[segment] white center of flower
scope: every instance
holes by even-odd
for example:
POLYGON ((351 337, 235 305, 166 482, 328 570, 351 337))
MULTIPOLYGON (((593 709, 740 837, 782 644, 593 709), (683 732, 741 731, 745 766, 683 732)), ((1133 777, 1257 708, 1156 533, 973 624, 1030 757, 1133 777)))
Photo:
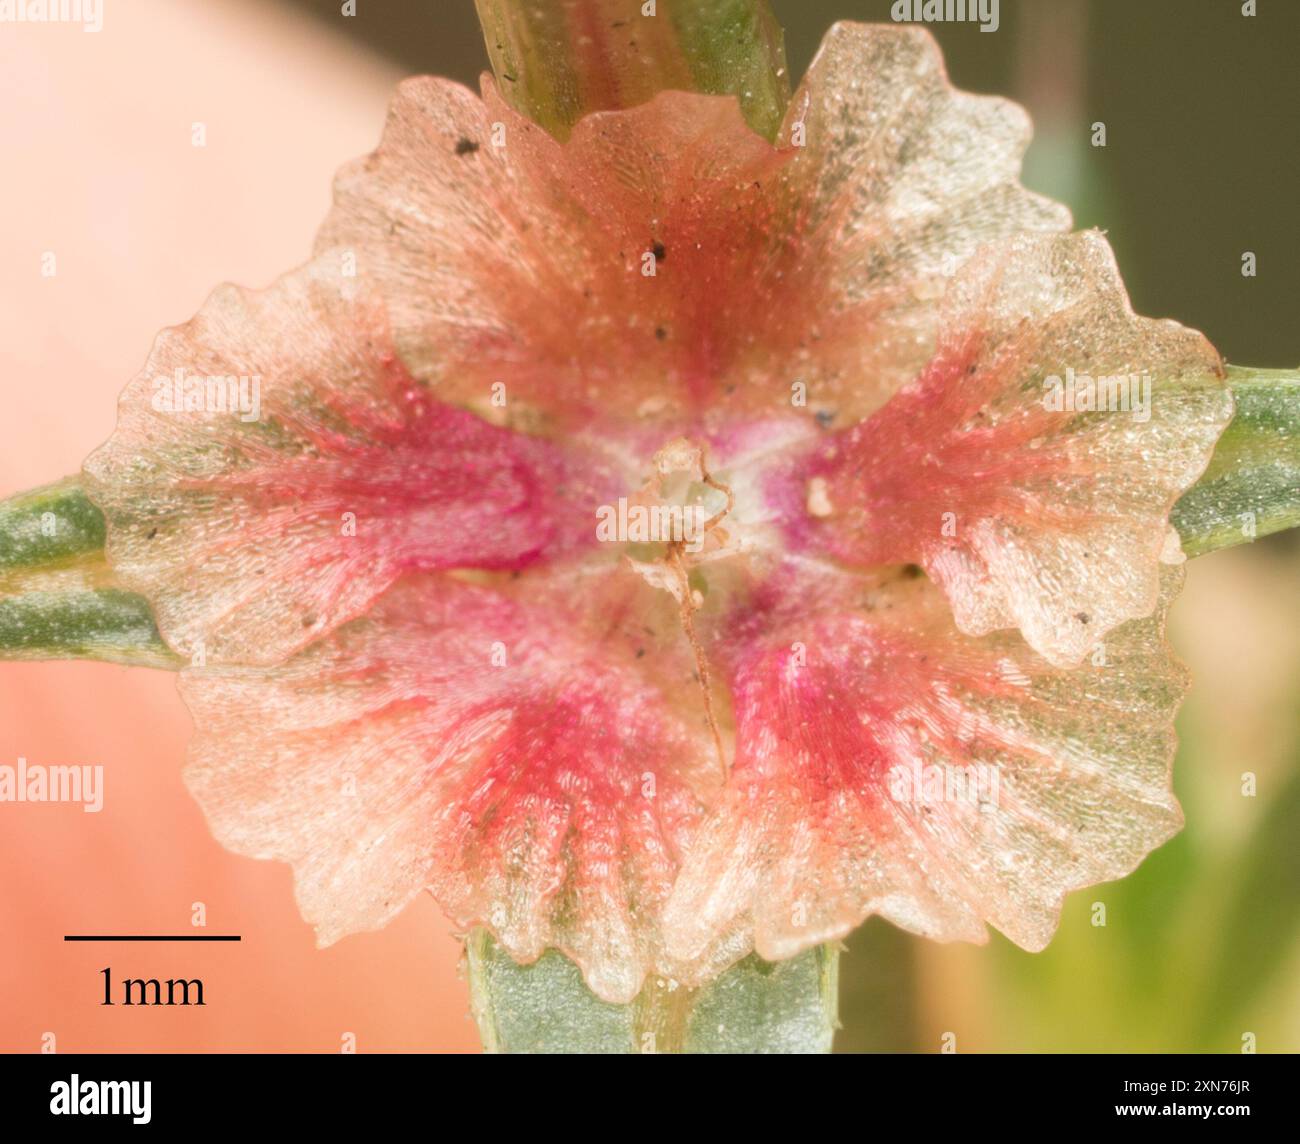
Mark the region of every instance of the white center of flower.
POLYGON ((626 559, 634 571, 652 585, 670 592, 680 603, 694 611, 703 603, 699 593, 690 587, 690 573, 694 567, 742 552, 745 547, 727 521, 736 504, 731 488, 707 471, 704 446, 684 438, 676 438, 662 447, 652 458, 652 473, 627 509, 630 525, 634 514, 641 532, 628 531, 628 539, 661 543, 665 548, 653 559, 641 559, 629 554, 626 559))
POLYGON ((629 554, 626 558, 630 568, 649 584, 668 592, 678 601, 683 631, 694 653, 706 714, 724 775, 727 769, 721 738, 713 710, 708 662, 695 631, 693 615, 705 602, 702 593, 691 585, 691 572, 696 566, 741 553, 747 547, 726 522, 736 506, 732 488, 709 473, 704 446, 683 437, 668 442, 654 456, 652 473, 635 500, 660 521, 660 535, 649 538, 664 543, 663 553, 656 559, 638 559, 629 554))

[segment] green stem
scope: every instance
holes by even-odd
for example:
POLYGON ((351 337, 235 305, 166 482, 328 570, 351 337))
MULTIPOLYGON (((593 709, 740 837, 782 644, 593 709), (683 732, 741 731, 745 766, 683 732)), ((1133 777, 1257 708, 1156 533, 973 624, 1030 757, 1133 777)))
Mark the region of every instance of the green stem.
POLYGON ((106 532, 104 517, 85 494, 76 477, 24 493, 0 503, 0 594, 8 595, 21 588, 27 577, 35 570, 91 568, 102 563, 106 532))
POLYGON ((515 108, 560 138, 564 138, 579 118, 594 111, 636 106, 666 89, 737 96, 746 119, 763 137, 774 139, 790 97, 782 30, 764 0, 549 0, 476 0, 489 57, 503 95, 515 108))
POLYGON ((481 928, 465 942, 472 1008, 486 1051, 502 1053, 583 1053, 606 1054, 659 1053, 723 1054, 782 1053, 829 1053, 837 1023, 838 945, 824 945, 784 962, 768 963, 752 955, 703 988, 693 989, 653 976, 635 1000, 623 1006, 602 1001, 588 990, 576 965, 557 952, 548 951, 532 965, 520 966, 481 928))
POLYGON ((75 477, 0 502, 0 659, 53 659, 80 658, 154 667, 177 668, 183 663, 161 640, 147 601, 119 587, 105 557, 106 524, 100 510, 88 498, 75 477))
POLYGON ((1228 367, 1228 377, 1235 403, 1234 418, 1218 443, 1206 473, 1176 504, 1171 518, 1181 537, 1184 551, 1192 557, 1300 525, 1300 371, 1228 367))

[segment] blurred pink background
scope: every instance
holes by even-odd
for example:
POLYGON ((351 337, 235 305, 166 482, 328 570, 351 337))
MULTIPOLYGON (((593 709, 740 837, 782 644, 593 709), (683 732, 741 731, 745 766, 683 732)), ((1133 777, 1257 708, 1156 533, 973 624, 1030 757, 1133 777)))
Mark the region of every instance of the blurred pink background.
MULTIPOLYGON (((109 2, 99 34, 74 25, 0 25, 0 145, 6 158, 0 189, 0 338, 4 408, 0 497, 71 474, 112 428, 117 393, 142 363, 157 329, 189 318, 218 281, 261 285, 303 260, 328 205, 333 170, 376 144, 396 70, 325 24, 254 0, 109 2), (57 276, 40 276, 45 251, 57 257, 57 276), (190 144, 195 122, 206 124, 207 147, 190 144)), ((477 1048, 458 969, 459 947, 430 899, 419 899, 390 929, 319 951, 294 906, 288 867, 235 857, 215 844, 179 778, 190 724, 169 673, 87 663, 0 664, 0 763, 102 764, 107 798, 99 815, 68 805, 0 804, 0 1050, 38 1051, 43 1034, 54 1033, 58 1050, 339 1050, 343 1034, 355 1033, 358 1051, 477 1048), (203 977, 207 1003, 202 1009, 103 1007, 101 968, 111 965, 116 976, 203 977), (239 945, 64 944, 63 934, 190 932, 191 903, 206 903, 209 933, 242 933, 239 945)))

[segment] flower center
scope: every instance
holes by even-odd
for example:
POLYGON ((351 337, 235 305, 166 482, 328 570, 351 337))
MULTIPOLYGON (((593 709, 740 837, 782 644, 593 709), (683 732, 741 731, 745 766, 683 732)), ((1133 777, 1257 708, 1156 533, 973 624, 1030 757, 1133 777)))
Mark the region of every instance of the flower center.
POLYGON ((634 515, 642 528, 635 534, 630 526, 626 538, 635 546, 625 557, 630 568, 654 587, 667 591, 677 600, 683 632, 693 651, 706 715, 724 776, 728 768, 712 700, 711 675, 705 652, 696 634, 693 613, 703 605, 703 594, 691 584, 691 575, 696 566, 739 553, 745 547, 725 523, 736 505, 732 489, 708 472, 705 445, 679 436, 661 447, 652 458, 652 471, 639 493, 628 504, 628 524, 634 515), (651 549, 640 548, 641 541, 659 546, 651 549))

